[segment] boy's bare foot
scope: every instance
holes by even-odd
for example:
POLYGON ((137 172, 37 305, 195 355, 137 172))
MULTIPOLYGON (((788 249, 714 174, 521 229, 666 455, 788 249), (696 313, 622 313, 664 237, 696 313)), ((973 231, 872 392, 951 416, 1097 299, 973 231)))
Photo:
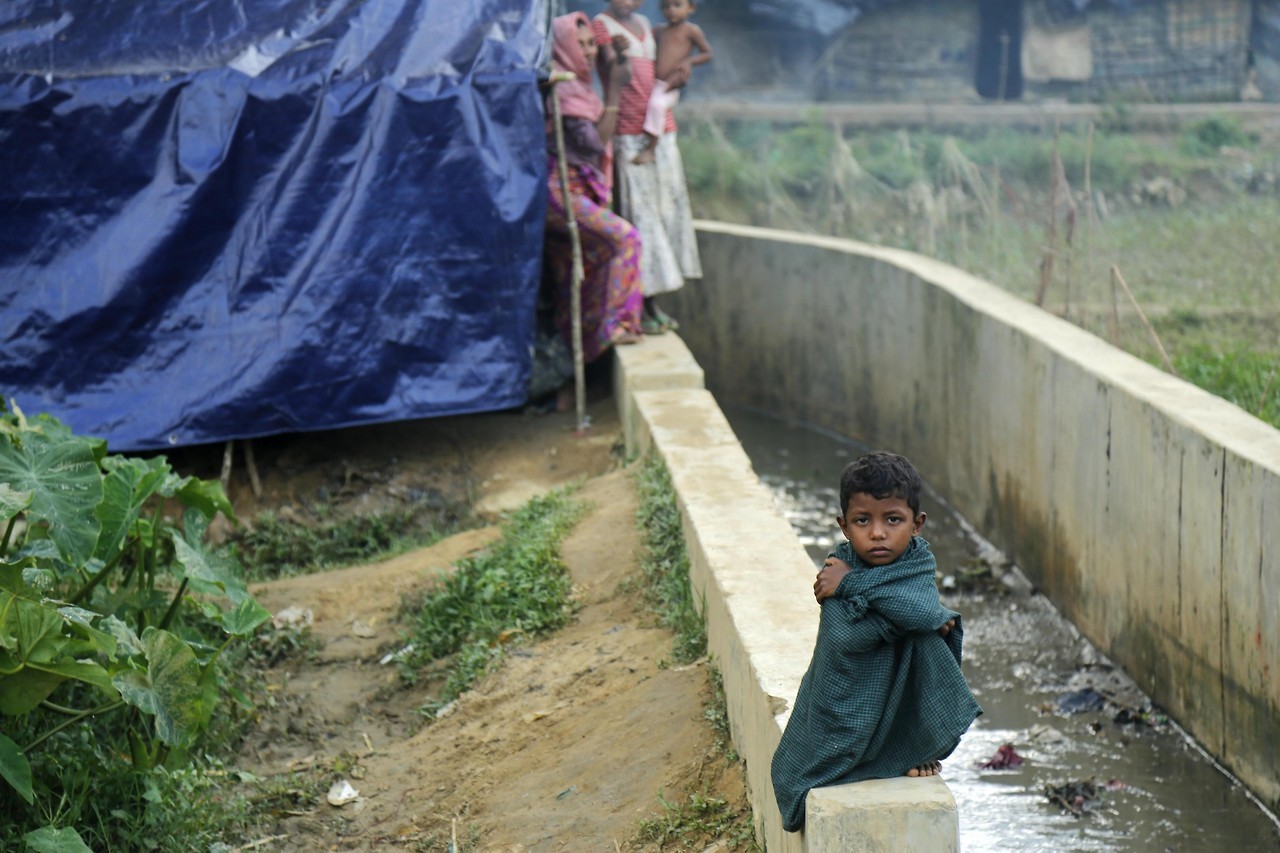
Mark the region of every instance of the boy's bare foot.
POLYGON ((631 161, 633 165, 641 165, 655 162, 655 156, 653 148, 645 148, 638 153, 631 161))
POLYGON ((941 771, 941 764, 935 760, 910 769, 905 775, 912 778, 938 775, 941 771))

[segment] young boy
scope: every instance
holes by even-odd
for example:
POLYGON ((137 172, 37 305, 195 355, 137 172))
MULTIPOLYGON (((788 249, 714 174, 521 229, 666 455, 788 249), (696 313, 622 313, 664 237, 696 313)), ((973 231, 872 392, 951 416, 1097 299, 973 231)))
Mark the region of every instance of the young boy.
POLYGON ((704 64, 712 60, 713 53, 702 29, 688 20, 695 10, 694 0, 661 0, 660 9, 668 23, 654 30, 657 46, 654 81, 646 112, 643 130, 646 138, 646 145, 632 160, 636 165, 655 161, 654 149, 665 128, 666 114, 679 100, 679 87, 670 85, 683 63, 689 63, 678 75, 682 86, 692 66, 704 64))
POLYGON ((811 788, 877 778, 935 775, 976 716, 982 714, 960 670, 963 632, 958 614, 942 606, 935 583, 936 564, 927 542, 918 535, 927 517, 920 509, 921 478, 912 464, 901 455, 880 451, 862 456, 844 469, 840 486, 841 513, 836 520, 846 539, 826 560, 813 587, 821 610, 815 650, 772 764, 772 779, 785 830, 798 832, 804 824, 805 797, 811 788))

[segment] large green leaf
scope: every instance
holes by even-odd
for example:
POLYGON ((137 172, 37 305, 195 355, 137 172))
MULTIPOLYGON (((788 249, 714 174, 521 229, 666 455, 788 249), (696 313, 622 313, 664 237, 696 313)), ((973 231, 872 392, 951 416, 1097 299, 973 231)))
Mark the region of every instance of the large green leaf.
MULTIPOLYGON (((25 714, 36 708, 45 699, 66 679, 60 675, 20 666, 13 675, 0 675, 0 715, 18 715, 25 714)), ((5 653, 0 653, 0 669, 5 668, 7 662, 5 653)))
POLYGON ((76 659, 98 653, 115 654, 116 639, 83 623, 85 611, 66 607, 66 614, 55 609, 52 605, 23 598, 8 590, 0 589, 0 714, 19 714, 28 712, 46 698, 64 680, 71 679, 89 683, 114 696, 115 690, 105 669, 93 661, 76 659), (76 637, 64 635, 64 628, 68 628, 76 637))
POLYGON ((112 456, 103 461, 107 473, 103 481, 103 498, 97 510, 102 529, 95 550, 95 556, 109 563, 119 552, 148 499, 157 492, 171 471, 162 457, 149 460, 112 456))
POLYGON ((33 853, 93 853, 92 849, 86 845, 81 837, 75 829, 70 827, 57 828, 49 826, 45 826, 24 835, 23 840, 33 853))
POLYGON ((210 518, 220 512, 230 520, 238 524, 233 508, 219 481, 191 478, 177 490, 177 498, 187 506, 197 508, 210 518))
POLYGON ((28 804, 33 804, 34 796, 31 768, 24 754, 17 744, 0 733, 0 776, 21 795, 28 804))
POLYGON ((271 618, 271 613, 264 608, 252 597, 246 597, 235 609, 224 612, 221 616, 221 623, 224 630, 234 636, 248 636, 261 625, 271 618))
POLYGON ((50 662, 55 661, 67 643, 62 634, 63 618, 56 610, 13 594, 6 590, 0 590, 0 648, 8 651, 23 665, 29 661, 50 662))
POLYGON ((0 482, 0 521, 6 521, 12 518, 24 510, 31 504, 33 493, 28 491, 18 491, 5 482, 0 482))
POLYGON ((194 652, 185 642, 172 633, 149 626, 142 637, 148 665, 147 671, 133 670, 117 674, 113 681, 126 702, 154 716, 157 736, 167 745, 182 747, 189 746, 208 723, 216 703, 216 687, 211 691, 202 678, 202 671, 194 652))
POLYGON ((199 524, 198 513, 187 511, 187 536, 175 530, 171 532, 177 559, 183 568, 193 590, 202 593, 227 596, 233 604, 239 604, 249 596, 246 585, 236 572, 234 565, 228 560, 206 548, 199 538, 203 533, 203 526, 199 524))
POLYGON ((21 447, 7 440, 0 440, 0 481, 19 491, 32 493, 31 503, 27 511, 29 522, 49 524, 49 535, 66 561, 80 566, 92 555, 100 532, 100 523, 94 512, 102 498, 102 479, 92 441, 70 436, 50 436, 40 432, 21 433, 21 447))

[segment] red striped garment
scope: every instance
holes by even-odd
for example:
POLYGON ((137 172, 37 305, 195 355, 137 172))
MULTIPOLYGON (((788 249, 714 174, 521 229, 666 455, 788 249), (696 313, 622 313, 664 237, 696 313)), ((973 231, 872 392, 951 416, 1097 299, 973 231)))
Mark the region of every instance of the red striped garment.
MULTIPOLYGON (((647 18, 637 13, 631 16, 631 26, 626 26, 604 12, 595 17, 592 24, 597 43, 601 45, 611 45, 613 34, 620 33, 628 37, 630 44, 626 52, 632 68, 631 80, 621 93, 619 101, 619 119, 616 132, 621 135, 638 135, 642 133, 646 111, 654 80, 656 53, 656 41, 647 18)), ((678 129, 673 114, 669 109, 666 115, 665 132, 669 133, 678 129)))

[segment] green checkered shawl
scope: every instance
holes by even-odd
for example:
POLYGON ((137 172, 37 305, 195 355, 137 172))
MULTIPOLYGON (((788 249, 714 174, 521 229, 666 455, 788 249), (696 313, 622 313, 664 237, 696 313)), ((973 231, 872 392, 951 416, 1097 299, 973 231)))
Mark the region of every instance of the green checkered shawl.
POLYGON ((886 566, 872 566, 859 559, 846 541, 832 553, 852 568, 839 585, 834 596, 822 602, 818 634, 811 663, 801 683, 794 708, 772 762, 772 779, 785 830, 797 831, 803 826, 806 795, 810 788, 904 775, 910 768, 948 756, 980 710, 960 670, 963 632, 958 614, 942 606, 935 583, 936 562, 925 539, 916 536, 900 559, 886 566), (936 630, 953 617, 957 625, 944 640, 936 630))

